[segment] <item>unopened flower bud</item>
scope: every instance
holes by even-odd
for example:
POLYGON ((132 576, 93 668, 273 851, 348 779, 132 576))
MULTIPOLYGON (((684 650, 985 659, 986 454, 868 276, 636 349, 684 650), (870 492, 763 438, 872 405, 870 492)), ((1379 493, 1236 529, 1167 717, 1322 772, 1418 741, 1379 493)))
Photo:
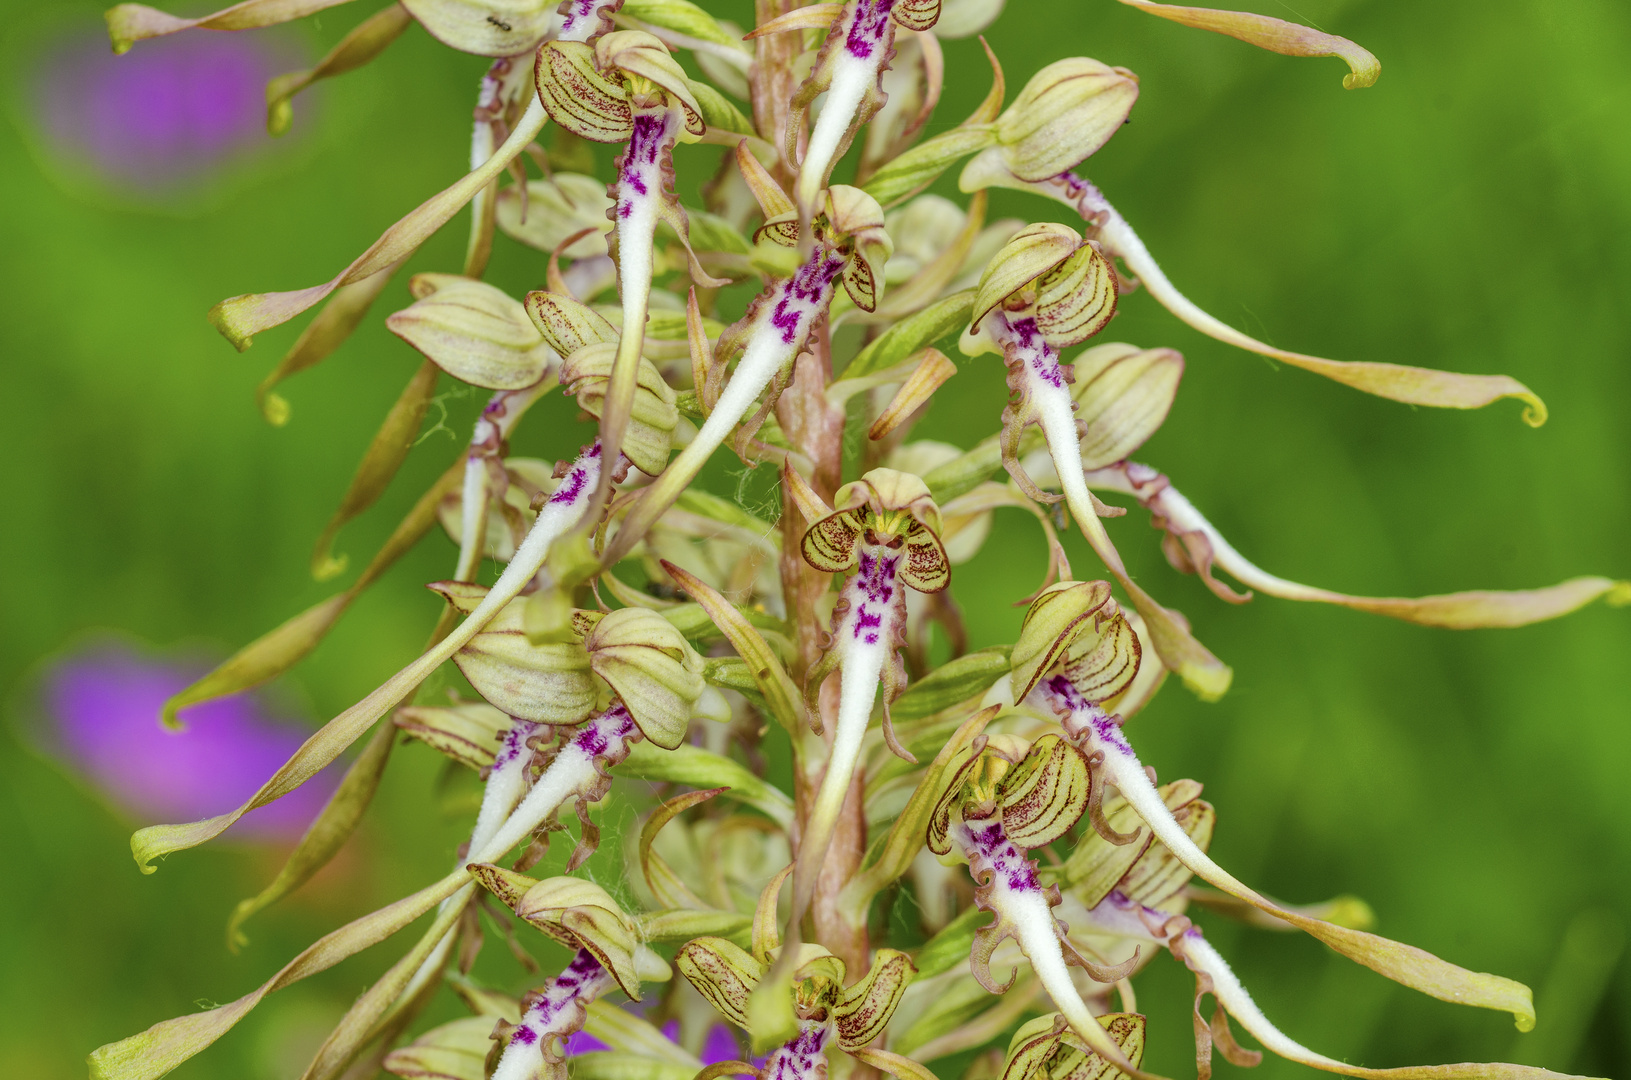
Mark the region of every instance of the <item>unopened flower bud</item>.
POLYGON ((541 379, 555 356, 527 315, 523 305, 492 285, 454 275, 422 274, 415 277, 411 288, 422 298, 409 307, 386 318, 387 327, 453 377, 471 385, 492 390, 514 390, 533 385, 541 379))
POLYGON ((1129 344, 1102 344, 1083 353, 1074 364, 1076 380, 1072 393, 1078 404, 1077 420, 1086 428, 1082 440, 1083 469, 1096 469, 1127 459, 1163 424, 1175 399, 1184 368, 1183 357, 1173 349, 1140 349, 1129 344))
POLYGON ((1114 314, 1117 292, 1115 270, 1098 248, 1067 226, 1056 223, 1038 223, 1021 230, 998 251, 981 275, 971 321, 971 332, 976 333, 985 316, 998 308, 1032 317, 1044 343, 1056 349, 1078 344, 1099 331, 1114 314))
MULTIPOLYGON (((650 361, 642 357, 639 362, 636 387, 628 423, 620 451, 640 470, 653 476, 661 472, 668 460, 673 432, 678 423, 677 396, 650 361)), ((602 415, 607 391, 619 346, 609 341, 585 346, 569 356, 562 367, 561 381, 585 411, 598 418, 602 415)))
MULTIPOLYGON (((597 696, 590 670, 590 660, 581 643, 535 644, 529 641, 524 626, 525 599, 517 599, 506 606, 454 656, 455 663, 482 697, 512 717, 553 724, 574 724, 586 718, 594 708, 597 696)), ((474 610, 489 590, 480 586, 457 582, 439 582, 430 586, 464 614, 474 610)))
POLYGON ((1059 664, 1085 699, 1096 704, 1109 700, 1126 689, 1136 677, 1142 654, 1138 638, 1112 597, 1107 581, 1060 582, 1043 591, 1030 606, 1011 657, 1013 690, 1016 702, 1020 701, 1059 664))
MULTIPOLYGON (((624 608, 594 620, 584 638, 593 671, 612 686, 647 739, 668 750, 677 747, 684 739, 694 709, 706 687, 703 675, 704 661, 675 626, 656 612, 639 608, 624 608)), ((580 614, 581 623, 588 623, 592 615, 580 614)))
POLYGON ((472 864, 471 873, 517 915, 553 939, 571 948, 584 948, 593 954, 632 1000, 641 1001, 640 982, 642 977, 660 981, 670 977, 666 963, 641 945, 634 924, 607 891, 590 880, 572 877, 557 877, 536 881, 523 875, 492 864, 472 864))
POLYGON ((1138 95, 1138 79, 1131 71, 1084 57, 1074 57, 1055 62, 1040 70, 996 121, 996 131, 1005 164, 1021 180, 1040 182, 1076 166, 1104 145, 1127 119, 1138 95))
POLYGON ((613 204, 604 181, 578 173, 556 171, 550 178, 530 180, 525 186, 524 197, 520 185, 507 186, 500 191, 496 206, 496 224, 506 235, 540 251, 553 252, 571 237, 587 229, 597 230, 565 246, 560 252, 564 258, 579 259, 608 254, 606 235, 614 226, 605 211, 613 204))
MULTIPOLYGON (((1062 1014, 1052 1013, 1034 1019, 1020 1027, 1011 1040, 1001 1080, 1048 1080, 1053 1077, 1085 1077, 1116 1074, 1111 1068, 1071 1030, 1062 1014)), ((1099 1022, 1130 1063, 1137 1065, 1141 1062, 1145 1046, 1146 1021, 1144 1015, 1129 1013, 1111 1013, 1098 1017, 1099 1022)))

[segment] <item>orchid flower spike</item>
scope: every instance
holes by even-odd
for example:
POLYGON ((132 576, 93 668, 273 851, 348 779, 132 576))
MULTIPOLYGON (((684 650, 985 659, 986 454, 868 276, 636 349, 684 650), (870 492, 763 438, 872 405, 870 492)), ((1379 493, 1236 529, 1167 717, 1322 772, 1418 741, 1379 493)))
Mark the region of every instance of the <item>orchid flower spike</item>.
MULTIPOLYGON (((894 1071, 901 1068, 899 1056, 870 1047, 884 1032, 916 969, 906 954, 893 949, 878 949, 865 975, 847 987, 845 963, 818 945, 804 944, 797 947, 792 989, 792 1005, 798 1032, 771 1051, 760 1069, 734 1061, 716 1066, 713 1075, 726 1075, 726 1070, 757 1074, 763 1080, 822 1080, 827 1074, 827 1052, 834 1046, 861 1062, 894 1071)), ((761 938, 753 954, 721 937, 699 937, 685 944, 676 955, 675 967, 720 1014, 742 1029, 755 1033, 750 1001, 783 947, 761 938)))
MULTIPOLYGON (((1177 292, 1117 210, 1078 172, 1128 121, 1141 87, 1131 70, 1081 56, 1028 67, 1012 101, 995 52, 941 46, 991 24, 1005 0, 765 0, 744 27, 691 0, 383 0, 310 69, 274 78, 266 97, 271 128, 285 126, 301 89, 368 63, 415 22, 440 44, 483 59, 468 152, 457 146, 443 184, 322 285, 226 298, 208 316, 240 351, 258 334, 320 307, 260 386, 262 414, 282 426, 291 412, 274 387, 338 351, 388 289, 406 287, 385 326, 421 355, 314 547, 318 580, 346 572, 334 539, 389 494, 435 404, 476 391, 486 407, 353 582, 270 630, 168 700, 162 718, 284 675, 438 523, 457 548, 429 588, 444 599, 420 656, 309 737, 241 808, 199 822, 142 828, 131 840, 139 867, 206 841, 304 784, 369 735, 281 871, 228 922, 234 944, 244 921, 309 882, 356 830, 403 735, 452 759, 446 808, 469 810, 437 881, 329 932, 240 999, 157 1024, 91 1053, 91 1080, 160 1080, 276 993, 423 921, 416 939, 348 1006, 305 1070, 304 1080, 373 1075, 491 1079, 822 1080, 829 1073, 934 1080, 925 1063, 976 1051, 969 1075, 1010 1080, 1149 1080, 1132 974, 1163 948, 1184 962, 1221 1009, 1195 1026, 1202 1080, 1215 1049, 1244 1064, 1228 1016, 1286 1058, 1362 1078, 1544 1080, 1551 1075, 1502 1065, 1372 1071, 1317 1055, 1274 1029, 1186 914, 1189 903, 1308 934, 1408 987, 1534 1021, 1528 988, 1372 935, 1359 901, 1282 905, 1236 880, 1207 854, 1217 815, 1193 779, 1157 786, 1122 729, 1172 673, 1208 701, 1228 689, 1232 672, 1130 576, 1101 519, 1123 514, 1094 493, 1130 495, 1163 532, 1167 558, 1233 601, 1216 568, 1250 589, 1450 627, 1516 625, 1631 596, 1627 582, 1579 577, 1548 589, 1403 598, 1352 596, 1281 579, 1248 562, 1162 474, 1132 459, 1174 411, 1185 362, 1175 350, 1096 341, 1134 275, 1164 305, 1201 331, 1380 395, 1417 404, 1473 408, 1505 395, 1540 401, 1512 380, 1332 361, 1272 349, 1216 322, 1177 292), (1008 508, 1039 522, 1048 553, 1016 643, 968 650, 992 614, 953 594, 951 567, 973 559, 1008 508), (1003 358, 1010 400, 958 446, 910 434, 958 366, 939 349, 958 332, 963 353, 1003 358), (489 913, 525 968, 536 971, 500 904, 572 954, 520 1000, 472 980, 489 913), (1040 193, 1079 212, 1075 226, 992 217, 991 187, 1040 193), (396 276, 469 203, 469 239, 446 272, 396 276), (679 971, 652 1022, 615 1004, 671 974, 652 946, 673 946, 679 971), (1109 580, 1076 581, 1059 534, 1075 520, 1109 580), (936 114, 944 89, 973 75, 990 89, 961 123, 936 114), (743 472, 733 498, 715 486, 723 445, 750 468, 773 460, 781 479, 743 472), (474 1014, 418 1032, 413 1025, 445 986, 474 1014), (896 897, 905 878, 928 940, 908 957, 896 897), (527 877, 577 815, 561 877, 527 877), (522 297, 481 279, 490 261, 543 286, 522 297), (966 199, 922 192, 956 164, 966 199), (717 1015, 748 1031, 762 1065, 750 1065, 717 1015), (441 699, 449 676, 475 696, 441 699), (598 850, 608 824, 629 842, 598 850), (552 460, 511 454, 526 439, 552 460)), ((1360 87, 1376 80, 1376 59, 1350 41, 1264 16, 1140 0, 1120 3, 1291 55, 1339 55, 1360 87)), ((123 3, 107 14, 115 50, 176 31, 243 31, 323 13, 344 0, 243 0, 194 19, 123 3)))
POLYGON ((892 751, 909 762, 917 761, 895 737, 889 705, 905 688, 906 675, 898 650, 905 644, 907 586, 921 593, 938 593, 950 583, 950 563, 939 538, 941 515, 920 477, 881 467, 839 490, 835 500, 839 508, 810 524, 801 541, 801 554, 810 566, 826 573, 850 573, 833 612, 831 638, 820 661, 806 675, 805 690, 813 718, 820 714, 815 704, 823 681, 833 672, 842 671, 841 689, 831 751, 801 846, 795 880, 795 911, 807 901, 856 769, 875 700, 882 689, 884 739, 892 751))
MULTIPOLYGON (((1113 785, 1153 834, 1183 865, 1205 881, 1272 917, 1311 934, 1337 951, 1402 984, 1447 1001, 1511 1012, 1520 1031, 1533 1028, 1535 1016, 1529 989, 1513 980, 1462 969, 1416 948, 1314 917, 1270 900, 1235 878, 1210 858, 1177 820, 1121 730, 1119 718, 1110 711, 1136 678, 1141 659, 1139 640, 1111 597, 1108 582, 1064 583, 1048 589, 1031 606, 1011 658, 1014 700, 1056 720, 1090 764, 1101 796, 1105 785, 1113 785)), ((1118 833, 1096 809, 1092 821, 1102 838, 1118 844, 1133 844, 1138 835, 1118 833)))

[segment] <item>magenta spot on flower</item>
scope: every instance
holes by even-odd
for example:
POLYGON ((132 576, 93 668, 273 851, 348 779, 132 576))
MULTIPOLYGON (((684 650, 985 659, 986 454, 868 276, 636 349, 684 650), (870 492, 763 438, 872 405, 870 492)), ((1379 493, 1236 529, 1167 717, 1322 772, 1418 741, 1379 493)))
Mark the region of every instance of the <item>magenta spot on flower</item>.
POLYGON ((537 1041, 538 1035, 530 1026, 522 1025, 515 1028, 511 1036, 511 1044, 530 1045, 537 1041))
POLYGON ((846 50, 857 59, 865 60, 873 57, 874 53, 887 46, 888 39, 892 37, 889 16, 894 0, 861 0, 845 43, 846 50))
MULTIPOLYGON (((124 645, 104 643, 58 661, 46 672, 42 696, 47 729, 41 733, 45 748, 91 782, 119 808, 143 823, 197 820, 227 811, 242 803, 298 749, 310 732, 275 715, 258 695, 245 694, 191 706, 179 714, 186 730, 172 732, 158 721, 164 702, 205 672, 203 665, 151 661, 124 645)), ((335 786, 332 769, 278 800, 247 815, 229 832, 228 837, 291 840, 301 836, 335 786)))
POLYGON ((144 41, 124 56, 116 56, 109 50, 105 31, 99 30, 44 49, 33 77, 34 115, 51 150, 77 168, 88 166, 107 180, 149 193, 199 178, 217 167, 272 143, 266 129, 265 85, 272 76, 302 65, 298 52, 268 36, 195 32, 144 41))

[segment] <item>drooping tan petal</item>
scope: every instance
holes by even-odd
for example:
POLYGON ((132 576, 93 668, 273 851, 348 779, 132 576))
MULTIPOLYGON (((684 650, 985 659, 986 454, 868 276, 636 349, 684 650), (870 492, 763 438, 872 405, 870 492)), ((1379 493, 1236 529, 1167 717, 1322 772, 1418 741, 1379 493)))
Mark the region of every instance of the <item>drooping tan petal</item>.
POLYGON ((241 649, 216 668, 166 701, 160 720, 169 727, 181 726, 176 716, 180 708, 251 689, 289 670, 315 648, 354 599, 420 540, 436 522, 436 508, 447 493, 455 489, 462 469, 462 461, 448 471, 421 497, 350 588, 311 607, 241 649))
POLYGON ((1351 73, 1343 78, 1343 86, 1350 89, 1368 87, 1377 82, 1381 65, 1375 56, 1350 40, 1275 18, 1250 13, 1156 3, 1149 0, 1121 0, 1121 2, 1162 18, 1195 28, 1218 32, 1283 55, 1303 57, 1339 56, 1349 65, 1351 73))
POLYGON ((924 350, 922 358, 868 430, 868 438, 875 440, 885 437, 918 410, 928 403, 935 391, 957 373, 956 365, 942 352, 931 347, 924 350))
POLYGON ((1185 963, 1208 981, 1210 989, 1224 1009, 1269 1050, 1283 1057, 1330 1073, 1376 1080, 1582 1080, 1537 1067, 1500 1063, 1470 1063, 1373 1069, 1341 1062, 1306 1048, 1281 1032, 1264 1015, 1218 953, 1203 936, 1183 938, 1180 954, 1185 963))
POLYGON ((256 392, 257 403, 266 419, 275 426, 283 426, 289 420, 290 410, 288 402, 272 390, 278 383, 324 360, 343 344, 366 316, 372 304, 393 277, 398 264, 386 268, 371 276, 343 286, 335 292, 274 369, 258 386, 256 392))
POLYGON ((1218 340, 1321 375, 1369 394, 1409 404, 1443 408, 1476 409, 1509 397, 1525 401, 1524 422, 1535 428, 1544 424, 1548 414, 1544 402, 1526 386, 1509 376, 1462 374, 1381 362, 1331 360, 1272 347, 1227 325, 1196 306, 1171 283, 1136 233, 1112 207, 1099 231, 1106 248, 1123 259, 1127 267, 1158 302, 1191 327, 1218 340))
POLYGON ((366 65, 379 55, 406 30, 413 20, 405 8, 395 1, 357 26, 343 38, 312 68, 275 77, 268 84, 266 90, 268 132, 274 136, 285 134, 293 119, 292 98, 319 80, 335 77, 366 65))
POLYGON ((1240 881, 1214 861, 1181 826, 1129 752, 1118 759, 1107 759, 1106 766, 1123 794, 1165 847, 1195 875, 1272 916, 1308 933, 1336 951, 1401 984, 1444 1001, 1512 1013, 1519 1031, 1532 1030, 1536 1019, 1529 987, 1493 974, 1474 972, 1447 962, 1423 950, 1356 929, 1334 925, 1280 905, 1240 881))
MULTIPOLYGON (((546 504, 528 535, 487 596, 463 622, 361 700, 318 729, 245 803, 226 813, 189 823, 155 825, 140 830, 130 838, 133 857, 144 874, 154 872, 153 859, 201 844, 223 833, 245 814, 290 793, 332 762, 385 714, 414 692, 427 676, 458 651, 516 598, 545 562, 557 538, 575 524, 585 502, 581 497, 546 504)), ((353 593, 363 588, 435 522, 437 498, 422 500, 355 585, 353 593)), ((593 481, 600 464, 599 445, 591 445, 580 454, 569 474, 573 488, 580 492, 593 481)), ((458 477, 463 469, 450 469, 443 481, 458 477)), ((454 582, 454 594, 468 587, 454 582)))
MULTIPOLYGON (((324 970, 399 931, 460 890, 473 887, 462 868, 433 885, 377 911, 359 918, 316 941, 259 988, 229 1004, 156 1024, 140 1034, 96 1049, 89 1057, 91 1080, 157 1080, 220 1038, 271 993, 324 970)), ((456 903, 443 913, 449 927, 459 914, 456 903)))
POLYGON ((137 41, 194 28, 217 30, 239 30, 259 28, 297 20, 349 1, 345 0, 245 0, 217 12, 194 19, 183 19, 144 5, 131 3, 121 4, 109 10, 105 16, 114 53, 123 54, 137 41))
POLYGON ((242 649, 205 676, 166 701, 161 720, 167 727, 180 728, 182 724, 177 717, 179 710, 191 705, 251 689, 286 671, 308 654, 333 626, 353 598, 348 593, 338 593, 295 616, 242 649))
POLYGON ((396 740, 396 733, 390 726, 381 726, 348 769, 340 784, 284 863, 273 881, 258 894, 239 902, 233 910, 227 926, 228 946, 234 951, 248 943, 241 928, 249 918, 297 890, 329 862, 354 831, 376 792, 396 740))
POLYGON ((1221 568, 1247 586, 1281 598, 1335 604, 1423 625, 1451 629, 1510 628, 1561 617, 1601 598, 1616 606, 1631 603, 1631 583, 1598 576, 1573 578, 1550 587, 1525 590, 1477 590, 1413 598, 1356 596, 1296 583, 1264 571, 1245 558, 1177 489, 1151 470, 1144 471, 1157 480, 1139 484, 1127 479, 1128 470, 1104 470, 1122 477, 1120 488, 1139 497, 1170 533, 1182 537, 1199 536, 1214 567, 1221 568))
MULTIPOLYGON (((438 970, 452 945, 455 925, 475 895, 473 890, 451 900, 417 942, 362 994, 356 998, 319 1048, 300 1080, 338 1080, 368 1044, 382 1037, 382 1032, 390 1032, 391 1017, 412 1008, 411 1001, 429 971, 438 970)), ((410 1011, 402 1022, 404 1026, 413 1019, 410 1011)), ((394 1035, 383 1035, 388 1042, 394 1035)))
POLYGON ((400 262, 465 206, 476 194, 494 180, 538 133, 549 117, 540 103, 533 99, 507 139, 488 161, 399 220, 344 271, 327 283, 292 292, 252 294, 233 297, 219 303, 210 312, 211 323, 241 351, 251 346, 254 334, 279 325, 325 299, 338 288, 369 277, 400 262))
POLYGON ((390 410, 368 447, 339 506, 325 526, 314 547, 310 571, 316 580, 327 580, 343 572, 349 563, 346 556, 335 557, 332 552, 333 543, 341 528, 371 507, 383 493, 404 461, 416 438, 434 393, 439 371, 435 364, 428 360, 421 364, 390 410))

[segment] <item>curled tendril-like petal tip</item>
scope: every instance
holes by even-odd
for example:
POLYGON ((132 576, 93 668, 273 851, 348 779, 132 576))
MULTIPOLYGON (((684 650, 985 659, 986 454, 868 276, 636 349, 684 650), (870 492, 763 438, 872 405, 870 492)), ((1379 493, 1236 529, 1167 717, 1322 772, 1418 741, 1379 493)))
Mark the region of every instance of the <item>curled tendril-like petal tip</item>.
POLYGON ((1149 0, 1120 0, 1125 4, 1186 26, 1218 32, 1283 55, 1305 57, 1338 56, 1348 64, 1351 72, 1342 79, 1346 89, 1366 88, 1375 84, 1380 74, 1380 62, 1372 53, 1348 39, 1275 18, 1251 13, 1156 3, 1149 0))

